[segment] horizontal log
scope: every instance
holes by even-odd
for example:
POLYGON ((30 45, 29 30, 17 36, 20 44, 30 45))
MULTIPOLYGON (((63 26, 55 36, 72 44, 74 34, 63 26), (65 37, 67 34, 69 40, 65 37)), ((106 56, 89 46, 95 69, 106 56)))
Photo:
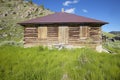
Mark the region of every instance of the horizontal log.
POLYGON ((79 39, 79 36, 69 36, 69 39, 75 39, 73 40, 78 39, 79 39))
POLYGON ((75 33, 79 34, 81 32, 77 31, 72 31, 68 33, 70 34, 74 34, 75 33))
POLYGON ((100 27, 91 27, 90 30, 100 30, 100 27))
POLYGON ((57 34, 59 33, 57 32, 47 32, 48 35, 57 34))
POLYGON ((58 35, 48 35, 48 37, 58 37, 58 35))
POLYGON ((37 37, 24 37, 24 39, 37 39, 37 37))
POLYGON ((39 28, 26 28, 23 30, 37 30, 39 28))
POLYGON ((37 27, 25 27, 25 29, 37 29, 37 27))
POLYGON ((47 33, 58 33, 58 31, 47 31, 47 33))
POLYGON ((69 33, 71 31, 79 31, 79 29, 69 29, 69 33))
POLYGON ((25 32, 39 32, 36 30, 25 30, 25 32))
POLYGON ((58 28, 48 28, 48 30, 52 31, 57 30, 58 32, 58 28))
POLYGON ((24 37, 38 37, 38 35, 36 34, 25 34, 24 37))
POLYGON ((76 35, 80 36, 79 35, 78 33, 77 33, 70 33, 69 36, 76 35))
POLYGON ((51 40, 58 40, 58 38, 51 38, 47 39, 48 41, 51 40))
POLYGON ((86 44, 88 43, 84 42, 68 42, 68 44, 78 45, 83 44, 81 45, 86 44))
POLYGON ((23 34, 34 34, 38 35, 38 33, 37 32, 31 33, 26 33, 26 32, 23 34))
POLYGON ((90 35, 98 35, 100 33, 96 32, 90 32, 90 35))

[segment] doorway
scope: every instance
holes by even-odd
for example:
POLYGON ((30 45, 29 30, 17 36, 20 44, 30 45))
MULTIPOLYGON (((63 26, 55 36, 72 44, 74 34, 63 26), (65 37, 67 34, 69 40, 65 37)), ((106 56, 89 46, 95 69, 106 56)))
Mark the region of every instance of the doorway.
POLYGON ((59 29, 59 43, 62 44, 68 44, 68 26, 60 26, 59 29))

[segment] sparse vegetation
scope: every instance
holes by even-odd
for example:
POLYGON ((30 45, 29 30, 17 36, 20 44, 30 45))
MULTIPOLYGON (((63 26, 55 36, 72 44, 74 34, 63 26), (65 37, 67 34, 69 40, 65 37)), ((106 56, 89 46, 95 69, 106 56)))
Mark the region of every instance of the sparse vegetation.
MULTIPOLYGON (((39 7, 44 10, 44 8, 45 10, 44 5, 40 5, 39 7)), ((47 8, 47 10, 48 10, 48 9, 47 8)))
POLYGON ((44 16, 50 14, 54 13, 53 12, 49 10, 45 9, 43 5, 40 5, 43 7, 40 7, 35 4, 31 3, 32 1, 33 0, 28 0, 29 2, 24 1, 26 0, 18 0, 20 1, 14 0, 0 0, 0 44, 3 41, 19 41, 23 40, 23 27, 16 23, 18 23, 32 18, 44 16))
POLYGON ((115 40, 115 37, 118 35, 115 34, 104 32, 103 33, 107 38, 105 42, 103 42, 103 47, 110 51, 110 52, 115 53, 120 53, 120 41, 119 40, 115 40), (113 39, 114 41, 109 40, 109 39, 113 39))
POLYGON ((106 32, 102 32, 103 34, 104 35, 109 38, 112 38, 116 36, 116 35, 106 32))
POLYGON ((111 51, 113 52, 111 53, 117 53, 118 54, 119 53, 120 55, 120 41, 110 42, 112 41, 108 41, 104 43, 103 42, 103 46, 107 49, 111 51))
POLYGON ((33 4, 32 0, 25 0, 27 1, 31 4, 33 4))
POLYGON ((0 80, 119 80, 120 78, 120 54, 113 54, 103 53, 99 53, 93 50, 84 48, 80 49, 73 49, 69 50, 65 49, 58 51, 60 50, 55 49, 49 50, 48 48, 44 47, 37 47, 25 48, 21 47, 13 46, 7 44, 0 47, 0 80))

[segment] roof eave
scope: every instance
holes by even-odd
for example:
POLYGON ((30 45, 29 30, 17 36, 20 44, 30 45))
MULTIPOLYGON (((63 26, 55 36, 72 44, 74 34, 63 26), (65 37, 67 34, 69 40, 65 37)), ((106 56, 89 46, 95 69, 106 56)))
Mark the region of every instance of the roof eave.
POLYGON ((101 25, 110 24, 107 22, 34 22, 30 23, 16 23, 21 25, 34 24, 103 24, 101 25))

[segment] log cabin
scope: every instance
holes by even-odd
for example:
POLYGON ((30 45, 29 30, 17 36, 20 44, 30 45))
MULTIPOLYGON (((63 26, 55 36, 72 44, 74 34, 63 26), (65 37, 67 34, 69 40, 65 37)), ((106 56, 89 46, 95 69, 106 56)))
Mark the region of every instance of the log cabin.
POLYGON ((64 12, 59 12, 52 14, 42 17, 40 17, 33 19, 18 23, 23 26, 24 26, 24 42, 26 46, 34 46, 38 45, 47 46, 52 46, 61 44, 63 45, 77 47, 83 47, 85 46, 93 48, 97 48, 97 47, 102 45, 102 37, 101 26, 105 24, 107 24, 107 22, 102 21, 98 20, 77 15, 64 12))

